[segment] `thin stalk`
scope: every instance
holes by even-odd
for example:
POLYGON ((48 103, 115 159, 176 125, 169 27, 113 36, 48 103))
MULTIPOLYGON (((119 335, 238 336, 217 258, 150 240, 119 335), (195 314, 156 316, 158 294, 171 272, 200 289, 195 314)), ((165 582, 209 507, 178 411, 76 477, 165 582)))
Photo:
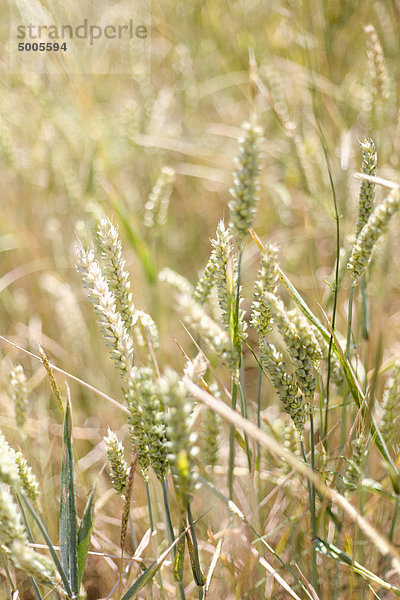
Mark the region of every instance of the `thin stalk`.
POLYGON ((192 539, 193 547, 193 556, 196 575, 196 578, 198 582, 204 581, 204 577, 201 568, 199 558, 198 544, 191 509, 190 503, 188 503, 187 508, 187 512, 190 529, 192 539))
MULTIPOLYGON (((20 499, 18 494, 16 494, 15 497, 23 519, 25 528, 28 536, 29 541, 32 543, 34 540, 33 541, 33 536, 29 525, 23 505, 20 499)), ((39 516, 42 518, 42 515, 39 516)))
MULTIPOLYGON (((345 354, 346 360, 350 361, 353 313, 354 293, 354 286, 352 286, 349 294, 347 327, 346 346, 345 354)), ((343 387, 343 401, 341 415, 340 447, 340 449, 343 449, 346 439, 348 396, 348 384, 345 380, 343 387)), ((340 546, 343 523, 343 516, 335 533, 335 538, 336 544, 340 546)), ((335 581, 334 579, 335 590, 337 590, 339 583, 338 576, 339 578, 339 573, 338 564, 335 567, 335 581)))
POLYGON ((53 589, 53 594, 56 598, 57 600, 61 600, 61 597, 58 591, 57 590, 56 588, 54 591, 53 589))
MULTIPOLYGON (((352 285, 349 296, 348 311, 347 332, 346 349, 345 356, 348 361, 350 360, 351 339, 352 331, 353 308, 354 294, 354 288, 352 285)), ((347 420, 348 394, 348 386, 346 381, 344 382, 343 397, 343 401, 341 415, 340 448, 343 448, 345 443, 347 420)))
MULTIPOLYGON (((241 412, 243 416, 247 419, 248 418, 247 407, 244 390, 244 386, 242 384, 242 366, 241 367, 241 381, 239 384, 239 393, 241 412)), ((248 439, 247 433, 244 433, 244 437, 248 466, 249 471, 251 474, 252 466, 252 462, 251 451, 248 439)), ((243 361, 242 360, 240 365, 243 365, 243 361)), ((243 373, 243 379, 244 377, 244 371, 243 373)))
MULTIPOLYGON (((32 543, 34 542, 33 536, 27 519, 24 508, 18 494, 16 494, 16 499, 23 519, 25 528, 26 529, 29 541, 32 543)), ((30 580, 34 589, 37 600, 42 600, 42 596, 35 580, 33 577, 29 577, 30 580)))
POLYGON ((312 102, 313 112, 319 132, 321 145, 323 150, 331 191, 334 208, 335 218, 336 257, 335 273, 334 294, 332 313, 332 323, 331 321, 332 330, 329 341, 328 362, 326 391, 325 419, 323 437, 327 440, 329 413, 330 391, 331 367, 331 357, 333 342, 333 336, 335 329, 338 299, 339 285, 340 240, 340 218, 335 186, 329 158, 328 146, 319 117, 318 111, 316 89, 314 78, 314 72, 311 62, 311 55, 307 46, 307 54, 310 65, 312 102))
POLYGON ((68 578, 62 567, 60 560, 55 550, 50 537, 48 533, 46 528, 32 505, 27 497, 21 492, 21 496, 23 500, 37 524, 44 539, 48 547, 54 563, 56 568, 60 575, 66 594, 68 598, 72 598, 73 595, 68 578))
MULTIPOLYGON (((149 504, 150 508, 149 511, 149 515, 151 511, 150 523, 151 525, 151 531, 156 532, 154 525, 154 521, 153 508, 151 502, 151 495, 150 486, 149 482, 146 482, 146 491, 149 504)), ((152 547, 154 556, 158 561, 159 555, 158 542, 157 538, 157 534, 151 537, 152 547)), ((161 598, 164 599, 165 597, 161 568, 158 572, 157 577, 159 584, 159 589, 161 598)))
POLYGON ((12 593, 16 592, 16 588, 12 580, 8 567, 7 562, 4 557, 4 553, 2 549, 0 549, 0 556, 3 567, 6 574, 7 579, 8 579, 11 590, 12 593))
MULTIPOLYGON (((313 471, 315 471, 315 458, 314 435, 314 427, 313 410, 311 405, 310 410, 310 440, 311 462, 311 466, 313 471)), ((315 494, 315 488, 314 484, 311 485, 312 497, 312 513, 314 517, 312 521, 313 530, 312 528, 313 537, 316 537, 317 533, 316 522, 315 513, 316 515, 315 494)))
POLYGON ((152 507, 151 498, 150 492, 149 483, 146 479, 145 484, 145 485, 147 500, 149 517, 151 532, 155 532, 154 523, 152 507))
POLYGON ((363 309, 362 314, 362 336, 364 340, 369 340, 369 306, 367 292, 367 284, 366 282, 365 271, 361 278, 361 287, 362 309, 363 309))
POLYGON ((129 514, 129 524, 131 539, 132 547, 134 552, 136 551, 138 544, 137 545, 137 540, 132 519, 131 514, 129 514))
MULTIPOLYGON (((169 543, 172 544, 175 540, 174 532, 170 513, 168 491, 166 479, 163 479, 161 482, 163 493, 164 506, 166 519, 166 526, 169 543)), ((186 600, 183 582, 176 582, 179 590, 179 595, 181 600, 186 600)), ((174 560, 176 558, 177 550, 174 544, 173 549, 174 560)))
MULTIPOLYGON (((394 535, 396 528, 399 511, 400 505, 400 497, 397 493, 394 506, 391 524, 390 530, 388 536, 389 541, 393 544, 394 535)), ((384 567, 382 571, 382 578, 384 579, 390 565, 390 562, 386 559, 384 567)))
MULTIPOLYGON (((313 485, 312 486, 308 479, 307 484, 309 498, 311 523, 312 537, 315 538, 317 533, 316 521, 315 508, 315 489, 313 485)), ((317 591, 318 585, 318 580, 317 559, 316 550, 313 544, 311 560, 312 566, 312 580, 314 589, 317 591)), ((300 442, 302 455, 305 463, 308 464, 306 452, 303 440, 300 442)), ((311 446, 313 446, 313 442, 312 440, 311 446)))
MULTIPOLYGON (((400 497, 397 493, 394 506, 391 524, 390 530, 388 536, 389 541, 392 543, 394 538, 394 535, 396 528, 400 505, 400 497)), ((390 566, 390 562, 386 559, 382 574, 382 578, 385 579, 385 576, 390 566)))
MULTIPOLYGON (((261 398, 262 376, 262 371, 261 367, 259 367, 258 371, 258 375, 257 398, 257 427, 261 428, 261 398)), ((257 442, 257 459, 256 468, 260 469, 260 442, 257 442)))
MULTIPOLYGON (((313 539, 317 537, 317 533, 316 504, 316 490, 314 484, 311 484, 312 502, 311 507, 311 515, 312 533, 313 539)), ((310 440, 311 462, 312 471, 316 471, 315 461, 314 432, 314 427, 313 408, 311 404, 310 409, 310 440)), ((312 554, 312 576, 313 586, 316 592, 319 593, 319 581, 317 565, 316 551, 317 550, 313 549, 312 554)))
MULTIPOLYGON (((239 311, 240 289, 241 271, 242 251, 240 246, 238 249, 237 286, 236 291, 234 319, 234 326, 233 337, 231 333, 231 341, 238 351, 239 361, 238 367, 241 368, 241 345, 238 333, 239 311)), ((229 499, 233 500, 233 474, 235 451, 234 441, 235 435, 235 429, 233 425, 230 426, 229 443, 229 458, 228 479, 229 499)), ((232 410, 236 410, 238 385, 237 387, 236 372, 232 377, 232 395, 231 406, 232 410)))
MULTIPOLYGON (((261 429, 261 396, 262 380, 262 376, 263 372, 261 367, 259 367, 258 385, 257 394, 257 427, 261 429)), ((260 475, 261 463, 261 455, 260 444, 261 443, 257 442, 256 449, 256 461, 255 465, 258 472, 260 475)))
MULTIPOLYGON (((174 542, 175 537, 170 513, 169 504, 168 490, 166 480, 164 478, 161 482, 163 492, 164 508, 165 508, 166 524, 167 532, 170 545, 174 542)), ((176 546, 173 546, 174 557, 176 557, 176 546)))
POLYGON ((365 371, 364 388, 364 392, 366 392, 368 385, 369 357, 370 347, 368 343, 369 337, 369 305, 368 301, 367 288, 366 273, 364 272, 361 279, 361 289, 362 311, 362 338, 364 341, 365 354, 364 355, 364 367, 365 371))
POLYGON ((323 422, 323 412, 324 392, 322 378, 320 371, 318 371, 317 374, 317 381, 319 400, 319 413, 320 427, 322 426, 323 422))
POLYGON ((390 542, 393 542, 394 534, 396 528, 396 524, 398 516, 400 505, 400 497, 397 493, 395 503, 392 519, 391 526, 388 538, 390 542))
MULTIPOLYGON (((231 425, 229 435, 229 451, 228 474, 228 481, 229 499, 233 501, 233 472, 234 468, 235 448, 234 443, 235 433, 235 429, 233 425, 231 425)), ((232 397, 231 406, 232 410, 236 411, 237 397, 237 384, 235 379, 233 376, 232 381, 232 397)))

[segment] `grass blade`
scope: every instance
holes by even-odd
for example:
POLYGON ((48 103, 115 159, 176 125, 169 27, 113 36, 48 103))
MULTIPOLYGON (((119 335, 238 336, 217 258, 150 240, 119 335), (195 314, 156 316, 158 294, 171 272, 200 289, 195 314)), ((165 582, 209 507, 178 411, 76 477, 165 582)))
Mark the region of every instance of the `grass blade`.
POLYGON ((348 555, 335 546, 319 538, 315 538, 314 544, 317 551, 350 568, 359 575, 372 581, 384 589, 392 591, 396 596, 400 596, 400 589, 387 582, 356 561, 355 561, 348 555))
POLYGON ((93 516, 94 502, 95 486, 90 494, 86 505, 84 511, 78 532, 77 563, 78 561, 78 590, 82 582, 83 575, 89 547, 91 534, 93 527, 93 516))
POLYGON ((162 565, 165 560, 172 549, 179 541, 185 534, 187 530, 187 527, 174 542, 174 543, 167 548, 160 557, 151 564, 139 577, 124 595, 121 600, 129 600, 139 591, 153 579, 162 565))
POLYGON ((221 538, 218 542, 210 564, 209 570, 207 574, 204 590, 203 600, 205 600, 208 594, 211 583, 212 578, 219 558, 221 553, 222 545, 225 538, 221 538))
POLYGON ((77 547, 78 543, 77 524, 76 491, 75 486, 74 455, 72 439, 72 425, 70 399, 68 398, 64 421, 64 429, 63 433, 64 449, 61 476, 59 530, 61 562, 64 570, 68 575, 70 585, 73 595, 77 595, 79 591, 78 578, 78 562, 77 547))
POLYGON ((74 596, 73 595, 67 574, 64 570, 57 553, 53 545, 50 537, 44 524, 31 503, 24 493, 21 490, 19 493, 24 502, 27 507, 33 518, 37 524, 48 547, 56 568, 60 575, 66 594, 70 597, 74 596))
POLYGON ((201 569, 198 551, 198 547, 196 534, 191 510, 190 502, 187 507, 187 511, 189 522, 190 529, 187 532, 186 537, 193 574, 197 586, 204 587, 205 579, 204 575, 201 569))
POLYGON ((185 536, 182 536, 177 545, 177 550, 173 570, 172 577, 175 582, 182 582, 183 580, 184 563, 185 549, 185 536))

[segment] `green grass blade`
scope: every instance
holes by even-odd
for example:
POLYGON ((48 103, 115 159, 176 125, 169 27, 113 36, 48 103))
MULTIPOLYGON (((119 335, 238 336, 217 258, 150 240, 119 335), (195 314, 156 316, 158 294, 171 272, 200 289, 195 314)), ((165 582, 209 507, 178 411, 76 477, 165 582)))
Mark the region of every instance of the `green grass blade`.
POLYGON ((400 589, 387 582, 356 561, 355 561, 348 555, 335 546, 319 538, 314 538, 314 545, 317 551, 331 558, 336 561, 349 567, 351 570, 365 578, 369 579, 384 589, 392 591, 396 596, 400 596, 400 589))
POLYGON ((19 492, 24 502, 27 507, 33 518, 37 524, 48 547, 55 566, 57 570, 60 575, 65 591, 69 597, 73 596, 67 573, 65 572, 45 526, 41 519, 37 513, 29 500, 23 492, 19 492))
POLYGON ((173 568, 172 577, 175 582, 182 582, 183 580, 184 563, 185 549, 185 536, 182 536, 177 545, 177 550, 173 568))
POLYGON ((185 529, 175 541, 162 553, 158 559, 153 562, 139 577, 124 595, 121 600, 129 600, 141 589, 146 585, 152 581, 155 576, 172 549, 182 538, 185 534, 187 529, 185 529))
POLYGON ((162 564, 160 561, 154 561, 139 577, 131 587, 124 595, 121 600, 129 600, 141 589, 150 582, 154 578, 162 564))
POLYGON ((16 589, 10 574, 7 563, 5 559, 5 550, 3 551, 0 547, 0 559, 7 579, 10 587, 10 590, 13 594, 16 590, 16 589))
POLYGON ((67 404, 64 421, 64 428, 63 435, 64 447, 61 476, 60 502, 59 531, 61 562, 64 570, 68 575, 71 590, 74 595, 79 593, 78 577, 77 536, 77 517, 74 460, 74 455, 72 437, 72 431, 71 408, 69 398, 67 404))
POLYGON ((190 527, 186 535, 187 542, 189 553, 190 560, 192 568, 194 578, 196 582, 197 586, 203 587, 205 582, 205 577, 201 569, 198 548, 197 537, 196 535, 190 502, 187 507, 187 513, 190 527))
POLYGON ((78 532, 78 545, 77 550, 78 572, 78 589, 81 585, 89 547, 91 534, 93 527, 93 516, 94 502, 95 486, 90 494, 86 505, 84 511, 78 532))

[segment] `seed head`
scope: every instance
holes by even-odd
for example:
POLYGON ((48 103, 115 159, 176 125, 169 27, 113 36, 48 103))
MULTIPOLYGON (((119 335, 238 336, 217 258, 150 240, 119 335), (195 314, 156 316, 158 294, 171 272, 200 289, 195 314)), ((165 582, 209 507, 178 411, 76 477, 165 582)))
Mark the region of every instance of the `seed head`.
MULTIPOLYGON (((201 445, 202 463, 207 466, 211 466, 212 470, 218 461, 219 442, 221 421, 219 415, 209 408, 206 408, 203 414, 201 441, 201 445)), ((210 386, 210 391, 216 398, 220 397, 218 386, 214 384, 210 386)))
POLYGON ((252 313, 250 321, 252 326, 256 329, 259 337, 263 337, 269 333, 271 329, 272 314, 269 306, 264 297, 264 292, 269 292, 275 294, 277 285, 278 274, 276 261, 278 250, 274 245, 269 245, 261 255, 260 262, 260 269, 255 283, 254 292, 254 297, 251 309, 252 313))
POLYGON ((206 314, 202 307, 198 304, 188 295, 182 295, 178 297, 178 305, 181 312, 186 323, 201 335, 204 340, 215 352, 232 372, 236 371, 238 360, 237 352, 232 345, 228 333, 221 328, 213 319, 206 314))
POLYGON ((279 332, 282 336, 289 354, 299 386, 305 397, 309 401, 313 400, 316 385, 311 362, 307 354, 306 348, 304 344, 308 343, 306 339, 303 344, 295 325, 287 312, 281 300, 274 294, 268 292, 264 292, 265 301, 270 310, 279 332))
POLYGON ((351 459, 348 460, 348 465, 346 473, 343 480, 347 493, 352 493, 357 491, 360 487, 364 471, 364 466, 367 455, 367 441, 365 435, 362 433, 351 441, 352 448, 351 459))
POLYGON ((0 483, 4 483, 14 487, 18 486, 20 482, 19 477, 17 464, 15 458, 15 452, 9 445, 3 434, 0 431, 0 483))
POLYGON ((9 395, 14 404, 15 415, 17 427, 22 430, 26 421, 26 415, 28 403, 28 396, 26 383, 27 381, 22 365, 18 364, 11 371, 10 376, 9 395))
POLYGON ((27 544, 28 543, 26 531, 22 523, 22 519, 11 493, 3 483, 0 483, 0 545, 4 545, 8 547, 14 540, 19 540, 27 544))
POLYGON ((121 316, 117 310, 115 298, 111 291, 102 273, 98 262, 96 261, 93 250, 85 251, 80 243, 76 246, 77 258, 77 269, 81 273, 84 286, 88 291, 90 300, 93 304, 97 317, 99 327, 103 335, 111 357, 117 369, 124 380, 128 379, 130 371, 133 365, 133 345, 132 340, 128 333, 121 316))
POLYGON ((282 356, 271 343, 262 342, 260 348, 260 360, 271 382, 287 413, 291 418, 301 439, 303 438, 304 425, 308 412, 308 407, 303 403, 302 398, 297 385, 292 374, 287 373, 287 369, 282 356))
POLYGON ((165 268, 159 273, 159 281, 164 282, 176 291, 191 296, 193 293, 193 286, 186 278, 172 270, 173 269, 165 268))
POLYGON ((49 558, 37 552, 25 543, 17 539, 11 543, 9 547, 10 553, 10 557, 15 566, 28 575, 34 578, 38 583, 53 587, 57 584, 57 576, 54 564, 49 558))
POLYGON ((192 360, 188 360, 185 366, 184 373, 186 376, 190 378, 193 382, 197 384, 201 382, 207 370, 207 363, 202 352, 199 352, 196 357, 192 360))
MULTIPOLYGON (((375 191, 375 183, 366 180, 362 180, 360 189, 357 224, 356 229, 356 236, 358 236, 366 223, 374 207, 375 191)), ((369 175, 375 175, 377 163, 377 155, 374 143, 371 139, 364 139, 360 144, 362 152, 362 173, 369 175)))
POLYGON ((37 502, 40 492, 40 488, 39 483, 32 469, 28 464, 21 452, 15 452, 15 459, 17 466, 20 483, 25 492, 28 497, 34 504, 37 502))
POLYGON ((372 24, 368 24, 365 28, 365 32, 367 37, 367 56, 369 76, 369 81, 367 87, 367 108, 370 114, 373 123, 378 122, 382 119, 382 113, 384 114, 385 105, 389 99, 390 95, 390 83, 382 46, 376 31, 372 24))
POLYGON ((250 227, 256 210, 258 186, 256 180, 260 170, 259 164, 260 156, 259 146, 262 134, 261 130, 253 119, 243 125, 244 135, 240 140, 239 154, 237 158, 237 168, 234 174, 234 184, 231 190, 232 199, 229 204, 231 219, 230 227, 239 244, 240 244, 248 232, 250 227))
POLYGON ((106 445, 106 449, 110 467, 110 474, 113 487, 118 495, 124 495, 126 485, 128 476, 128 466, 125 460, 124 453, 124 449, 122 444, 118 439, 117 435, 108 427, 108 435, 103 438, 106 445))
POLYGON ((166 410, 167 434, 168 440, 167 444, 169 452, 168 456, 175 485, 184 508, 190 502, 196 485, 197 476, 193 469, 195 456, 197 455, 196 434, 192 432, 191 422, 192 404, 187 395, 185 388, 175 372, 169 369, 158 381, 158 387, 159 393, 165 404, 166 410))
POLYGON ((144 221, 144 225, 149 228, 152 228, 156 225, 163 225, 166 223, 169 204, 173 185, 175 178, 175 171, 169 167, 162 167, 161 172, 152 190, 148 200, 145 206, 144 221))
POLYGON ((131 414, 129 420, 133 441, 137 448, 139 465, 145 478, 148 478, 148 470, 151 465, 159 480, 163 480, 168 470, 168 457, 164 406, 162 399, 157 392, 151 368, 144 367, 133 371, 129 386, 128 399, 128 406, 131 414))
POLYGON ((116 310, 120 313, 124 324, 129 333, 132 327, 132 318, 134 309, 130 287, 130 283, 129 274, 126 270, 125 266, 126 262, 122 253, 122 245, 117 228, 108 217, 102 217, 98 227, 98 240, 102 255, 104 266, 104 273, 108 283, 109 288, 114 297, 116 310))
POLYGON ((397 446, 400 442, 400 433, 399 429, 400 419, 399 409, 400 399, 400 360, 397 360, 393 368, 391 377, 385 386, 381 429, 382 435, 388 447, 397 446))
POLYGON ((398 211, 400 207, 400 191, 396 188, 389 194, 381 204, 377 206, 370 216, 356 240, 349 260, 347 266, 353 278, 353 286, 356 286, 358 282, 371 260, 373 250, 378 240, 387 229, 392 215, 398 211))

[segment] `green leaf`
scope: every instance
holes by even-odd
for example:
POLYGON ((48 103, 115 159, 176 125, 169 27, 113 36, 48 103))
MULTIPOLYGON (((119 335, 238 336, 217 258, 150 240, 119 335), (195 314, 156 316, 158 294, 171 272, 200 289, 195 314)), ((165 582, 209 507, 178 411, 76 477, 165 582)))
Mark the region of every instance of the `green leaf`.
POLYGON ((196 560, 196 555, 194 547, 193 541, 190 534, 190 529, 186 533, 186 539, 188 547, 189 555, 193 576, 197 586, 202 587, 205 583, 205 576, 201 570, 198 558, 198 556, 196 560))
POLYGON ((140 576, 131 587, 123 596, 122 600, 130 600, 135 594, 152 580, 156 574, 160 567, 159 561, 154 561, 140 576))
POLYGON ((384 589, 392 591, 396 596, 400 596, 400 589, 387 582, 350 557, 349 555, 345 553, 335 546, 319 538, 315 538, 313 542, 316 550, 322 554, 328 556, 334 560, 348 566, 351 570, 368 579, 372 581, 384 589))
POLYGON ((91 534, 93 527, 93 516, 94 502, 95 486, 91 492, 87 501, 82 518, 78 532, 77 563, 78 561, 78 589, 81 585, 89 547, 91 534))
POLYGON ((235 435, 235 439, 238 444, 245 454, 246 452, 246 446, 245 441, 242 435, 236 429, 234 435, 235 435))
POLYGON ((177 544, 177 550, 173 568, 172 577, 175 582, 182 582, 183 580, 184 561, 185 551, 185 536, 182 537, 177 544))
POLYGON ((159 558, 152 563, 139 577, 131 587, 125 594, 122 598, 122 600, 130 600, 135 594, 152 580, 155 576, 170 552, 181 539, 185 535, 186 531, 183 531, 177 539, 161 554, 159 558))
POLYGON ((63 435, 64 447, 61 476, 60 501, 59 530, 61 562, 63 569, 67 574, 71 589, 73 594, 78 594, 79 590, 78 579, 77 538, 77 519, 76 496, 74 464, 74 455, 72 437, 72 426, 70 401, 68 398, 64 421, 64 430, 63 435))
POLYGON ((64 570, 62 565, 59 559, 46 528, 44 524, 31 503, 24 493, 20 491, 19 493, 32 516, 39 528, 48 547, 56 568, 60 575, 63 585, 68 596, 73 596, 72 592, 67 574, 64 570))

